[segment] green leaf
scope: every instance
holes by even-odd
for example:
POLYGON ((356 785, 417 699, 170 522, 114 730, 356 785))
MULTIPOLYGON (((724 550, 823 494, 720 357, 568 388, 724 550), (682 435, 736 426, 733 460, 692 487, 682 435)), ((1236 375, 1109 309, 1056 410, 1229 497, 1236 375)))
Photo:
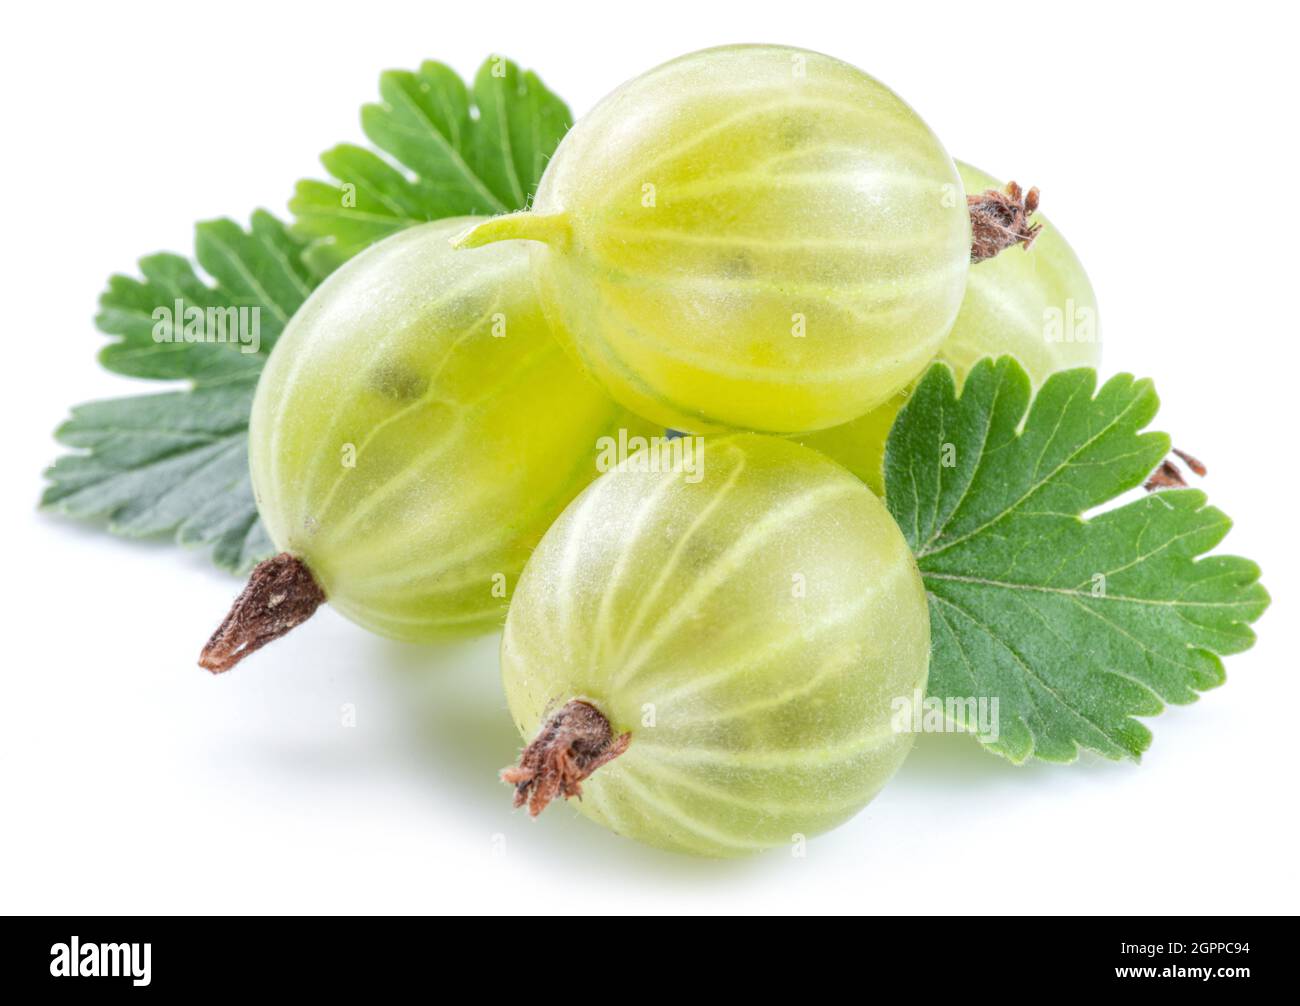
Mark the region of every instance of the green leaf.
POLYGON ((104 520, 111 531, 128 536, 174 535, 180 544, 209 547, 218 566, 243 572, 273 551, 254 505, 248 473, 247 428, 253 392, 266 357, 291 318, 323 276, 372 242, 411 224, 458 215, 501 212, 522 208, 534 192, 547 160, 570 124, 569 110, 535 76, 500 58, 486 60, 470 89, 447 67, 428 61, 417 72, 393 71, 381 75, 381 102, 362 109, 365 134, 392 160, 358 146, 340 145, 321 158, 339 184, 301 181, 291 205, 298 218, 294 233, 267 212, 256 212, 247 231, 227 219, 201 223, 196 228, 195 259, 207 279, 183 256, 163 252, 139 260, 140 277, 114 275, 101 299, 96 325, 114 340, 99 353, 105 369, 136 378, 188 382, 189 389, 78 405, 55 437, 72 450, 47 470, 42 507, 76 517, 104 520), (155 339, 159 310, 184 318, 187 312, 211 310, 217 319, 256 308, 257 339, 241 343, 155 339))
POLYGON ((316 241, 308 258, 322 274, 376 240, 418 222, 464 215, 490 215, 524 208, 534 193, 548 159, 571 124, 569 109, 531 72, 523 71, 507 60, 492 56, 481 66, 470 89, 450 67, 426 61, 417 72, 387 71, 380 78, 381 103, 364 106, 361 119, 365 134, 387 157, 354 145, 342 144, 322 154, 322 163, 336 182, 300 181, 290 203, 298 232, 316 241))
POLYGON ((274 551, 259 521, 249 482, 247 452, 247 419, 254 385, 244 382, 177 392, 101 401, 78 406, 56 434, 61 443, 87 452, 62 456, 46 473, 51 482, 41 500, 46 507, 78 518, 104 518, 115 533, 135 537, 174 533, 180 544, 212 547, 214 560, 221 567, 241 572, 274 551))
POLYGON ((292 236, 282 223, 264 211, 255 212, 248 232, 226 219, 196 225, 195 256, 202 269, 216 281, 210 285, 200 278, 189 259, 167 253, 148 256, 138 262, 143 280, 121 275, 111 276, 107 290, 101 297, 96 326, 116 340, 101 350, 100 360, 107 370, 130 376, 159 380, 189 379, 197 386, 256 380, 266 357, 288 321, 316 284, 302 259, 304 242, 292 236), (155 339, 155 311, 162 309, 175 314, 178 300, 182 310, 197 309, 257 308, 257 345, 242 346, 228 342, 160 342, 155 339))
POLYGON ((1091 512, 1138 485, 1170 450, 1167 435, 1142 430, 1156 415, 1158 401, 1151 383, 1120 374, 1098 389, 1091 369, 1070 370, 1050 377, 1031 402, 1030 380, 1017 362, 1008 357, 978 363, 958 394, 951 370, 938 363, 925 375, 891 431, 886 452, 886 502, 915 553, 928 594, 933 643, 928 697, 947 703, 998 699, 998 727, 975 731, 985 747, 1012 760, 1073 761, 1082 747, 1111 758, 1138 757, 1150 745, 1150 731, 1134 717, 1156 715, 1168 703, 1185 704, 1225 680, 1220 656, 1248 649, 1256 638, 1250 626, 1270 601, 1253 562, 1235 556, 1205 555, 1225 537, 1231 522, 1196 490, 1161 491, 1104 512, 1091 512))
POLYGON ((205 282, 187 259, 167 253, 140 260, 141 279, 114 275, 101 298, 97 326, 116 340, 100 351, 102 365, 120 374, 159 380, 188 379, 191 389, 79 405, 55 434, 59 442, 80 452, 63 456, 45 473, 49 483, 41 499, 44 507, 79 518, 102 518, 115 533, 136 537, 173 533, 181 544, 212 547, 214 561, 230 570, 243 570, 270 554, 272 547, 257 516, 248 477, 247 426, 254 386, 268 352, 315 284, 303 260, 304 245, 270 214, 258 211, 247 232, 227 219, 201 223, 196 227, 196 259, 213 282, 205 282), (187 311, 216 309, 222 319, 226 308, 245 309, 243 329, 248 342, 156 341, 157 310, 184 318, 187 311))

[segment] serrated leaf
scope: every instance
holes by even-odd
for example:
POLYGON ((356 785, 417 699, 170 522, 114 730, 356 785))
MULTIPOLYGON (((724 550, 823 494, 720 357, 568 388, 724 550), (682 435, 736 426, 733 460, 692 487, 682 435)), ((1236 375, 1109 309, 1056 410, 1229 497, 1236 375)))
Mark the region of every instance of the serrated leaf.
POLYGON ((380 78, 381 102, 363 107, 362 124, 367 137, 390 159, 356 145, 342 144, 322 154, 322 163, 336 182, 300 181, 290 205, 298 232, 316 241, 307 258, 322 274, 376 240, 416 223, 463 215, 488 215, 522 209, 532 197, 550 155, 571 124, 569 109, 531 72, 522 71, 510 61, 491 56, 478 71, 471 91, 454 71, 439 62, 425 62, 418 71, 387 71, 380 78))
POLYGON ((200 223, 196 229, 196 259, 213 282, 204 281, 189 260, 174 254, 152 255, 140 261, 141 279, 114 275, 101 298, 97 326, 116 340, 100 352, 105 368, 136 377, 189 380, 191 390, 95 402, 75 407, 69 420, 56 431, 56 440, 80 452, 63 456, 45 473, 49 483, 41 499, 44 507, 79 518, 104 519, 113 532, 134 537, 173 533, 181 544, 210 547, 217 565, 240 572, 271 553, 271 545, 257 516, 248 477, 247 426, 254 386, 268 352, 315 284, 303 259, 304 244, 268 213, 258 211, 247 231, 227 219, 200 223), (245 315, 247 341, 183 341, 158 342, 154 336, 158 309, 183 318, 187 310, 242 308, 257 312, 245 315))
POLYGON ((1092 369, 1070 370, 1050 377, 1031 403, 1029 377, 1011 357, 979 362, 958 394, 952 372, 939 363, 926 374, 892 429, 886 452, 886 501, 916 556, 929 597, 933 645, 928 696, 943 703, 998 699, 998 728, 978 734, 986 747, 1013 760, 1073 761, 1082 747, 1112 758, 1137 757, 1150 745, 1151 733, 1136 717, 1156 715, 1166 703, 1187 704, 1225 679, 1220 656, 1245 650, 1255 641, 1251 624, 1269 604, 1255 563, 1234 556, 1204 556, 1226 536, 1231 522, 1196 490, 1165 491, 1092 516, 1085 515, 1139 484, 1169 451, 1166 435, 1144 431, 1159 404, 1151 383, 1120 374, 1098 389, 1092 369))
POLYGON ((259 520, 249 484, 247 453, 247 419, 253 391, 252 382, 233 383, 184 391, 101 401, 78 406, 55 434, 63 444, 86 452, 61 456, 46 473, 50 483, 42 498, 42 506, 78 518, 104 518, 112 531, 132 538, 173 533, 182 544, 213 547, 215 561, 224 568, 242 571, 271 553, 271 547, 259 520))
POLYGON ((188 379, 198 386, 233 381, 255 380, 266 357, 288 321, 316 284, 302 258, 304 243, 292 236, 282 223, 264 211, 256 211, 247 232, 225 218, 196 225, 195 257, 215 283, 209 284, 199 277, 192 263, 180 255, 165 253, 145 257, 138 262, 143 279, 114 275, 101 299, 95 325, 116 340, 101 350, 100 359, 106 369, 130 376, 161 380, 188 379), (185 341, 183 337, 161 342, 155 338, 156 310, 183 318, 187 310, 222 310, 255 309, 257 314, 244 316, 256 320, 256 343, 185 341))

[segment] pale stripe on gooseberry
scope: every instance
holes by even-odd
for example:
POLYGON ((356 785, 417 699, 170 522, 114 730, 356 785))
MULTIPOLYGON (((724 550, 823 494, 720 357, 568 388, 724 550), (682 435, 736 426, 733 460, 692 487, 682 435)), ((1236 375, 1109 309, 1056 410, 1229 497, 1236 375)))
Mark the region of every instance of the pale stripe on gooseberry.
POLYGON ((633 652, 620 654, 621 674, 613 680, 615 687, 624 687, 636 676, 674 625, 688 617, 692 607, 701 603, 730 578, 744 573, 743 564, 747 556, 763 544, 769 536, 788 529, 790 524, 834 500, 856 494, 856 486, 837 483, 805 490, 765 516, 758 524, 749 528, 692 586, 690 591, 676 600, 665 616, 657 620, 658 627, 633 652))

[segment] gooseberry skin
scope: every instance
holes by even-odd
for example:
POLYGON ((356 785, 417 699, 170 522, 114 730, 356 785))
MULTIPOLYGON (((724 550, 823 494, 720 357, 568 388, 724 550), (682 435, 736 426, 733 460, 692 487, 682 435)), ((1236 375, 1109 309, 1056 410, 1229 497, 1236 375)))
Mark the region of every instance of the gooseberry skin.
POLYGON ((509 612, 501 649, 503 681, 511 713, 525 740, 531 742, 548 715, 575 698, 591 702, 609 721, 614 734, 631 733, 628 749, 582 782, 580 812, 627 837, 675 851, 727 858, 777 846, 833 828, 863 808, 901 764, 913 735, 891 729, 892 700, 925 690, 930 647, 927 602, 917 566, 890 514, 856 477, 823 457, 782 438, 740 434, 706 440, 702 476, 636 470, 638 455, 592 484, 557 520, 528 562, 509 612))
POLYGON ((920 372, 949 330, 962 298, 970 256, 970 226, 957 169, 933 133, 904 101, 859 69, 825 55, 781 46, 744 45, 694 52, 647 72, 609 94, 568 133, 546 169, 531 212, 493 219, 466 241, 533 238, 534 273, 551 327, 614 397, 639 415, 679 430, 806 431, 840 424, 883 402, 920 372))
MULTIPOLYGON (((1025 368, 1036 387, 1057 371, 1077 367, 1098 367, 1101 357, 1099 315, 1094 290, 1078 257, 1059 230, 1040 213, 1032 218, 1043 227, 1030 248, 1013 247, 970 268, 966 293, 956 320, 937 357, 951 364, 959 379, 982 357, 1013 354, 1025 368)), ((908 398, 904 391, 882 406, 847 424, 799 437, 800 442, 820 450, 858 474, 877 494, 883 495, 883 463, 886 440, 894 419, 908 398)), ((967 194, 1002 188, 1003 182, 958 160, 957 165, 967 194)))
POLYGON ((575 366, 550 335, 529 284, 526 253, 516 245, 453 253, 448 238, 474 221, 466 218, 414 226, 371 247, 330 276, 295 315, 270 356, 256 392, 250 427, 250 463, 258 510, 275 545, 304 561, 332 605, 352 620, 386 636, 416 641, 483 632, 498 626, 527 555, 555 516, 595 475, 596 439, 629 417, 575 366))

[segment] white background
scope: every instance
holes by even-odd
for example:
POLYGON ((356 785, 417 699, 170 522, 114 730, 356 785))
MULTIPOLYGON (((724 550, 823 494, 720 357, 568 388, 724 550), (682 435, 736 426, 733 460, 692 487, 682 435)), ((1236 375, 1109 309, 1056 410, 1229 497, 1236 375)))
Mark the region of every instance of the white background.
POLYGON ((1280 5, 817 3, 472 4, 262 3, 24 5, 7 10, 3 35, 4 222, 1 243, 4 322, 4 652, 0 715, 0 910, 8 912, 864 911, 869 912, 1292 912, 1300 908, 1297 879, 1295 440, 1297 310, 1296 27, 1280 5), (295 178, 320 174, 315 155, 340 140, 361 140, 357 108, 375 97, 378 72, 435 57, 469 75, 486 54, 500 52, 533 69, 580 114, 624 78, 693 48, 735 41, 782 41, 828 52, 865 68, 910 101, 958 158, 1042 188, 1045 208, 1085 261, 1101 300, 1107 369, 1153 376, 1165 402, 1157 424, 1212 467, 1204 486, 1237 523, 1226 547, 1260 561, 1274 599, 1254 651, 1228 660, 1228 685, 1152 721, 1156 741, 1143 763, 1013 767, 961 737, 925 737, 884 794, 850 824, 811 843, 806 860, 779 851, 743 862, 694 861, 636 846, 559 807, 530 823, 493 775, 518 749, 496 679, 495 638, 444 650, 397 645, 366 634, 330 611, 219 680, 196 668, 195 655, 238 587, 199 556, 163 543, 139 544, 35 511, 42 467, 58 452, 49 434, 74 402, 154 389, 98 370, 92 315, 106 277, 154 250, 190 251, 194 221, 266 207, 281 214, 295 178), (340 726, 342 704, 356 704, 357 727, 340 726))

